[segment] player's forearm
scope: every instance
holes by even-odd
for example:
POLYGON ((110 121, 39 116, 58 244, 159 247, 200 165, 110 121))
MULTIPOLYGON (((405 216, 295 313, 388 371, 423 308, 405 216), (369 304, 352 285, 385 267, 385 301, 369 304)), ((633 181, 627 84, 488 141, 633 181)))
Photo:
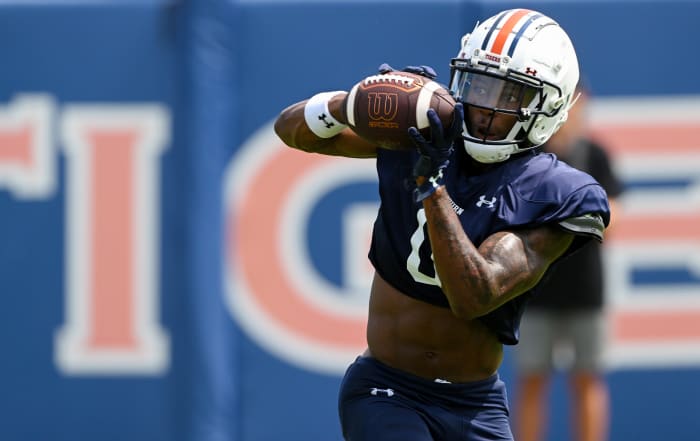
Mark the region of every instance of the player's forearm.
POLYGON ((467 236, 453 208, 445 187, 441 187, 434 194, 423 201, 435 266, 444 292, 455 315, 464 319, 472 319, 487 313, 498 306, 499 288, 492 263, 488 262, 467 236))
POLYGON ((311 152, 316 152, 322 150, 329 144, 333 142, 331 138, 320 138, 313 133, 305 122, 304 113, 305 106, 308 100, 305 100, 292 105, 282 111, 275 122, 274 127, 275 132, 286 145, 301 150, 311 152))
MULTIPOLYGON (((376 156, 376 147, 360 138, 350 129, 346 128, 327 138, 320 137, 312 131, 305 117, 305 109, 308 99, 290 106, 282 111, 275 122, 274 127, 275 132, 286 145, 303 151, 328 155, 364 158, 376 156)), ((339 94, 328 101, 328 110, 332 117, 343 124, 345 123, 342 109, 341 109, 345 94, 339 94)))

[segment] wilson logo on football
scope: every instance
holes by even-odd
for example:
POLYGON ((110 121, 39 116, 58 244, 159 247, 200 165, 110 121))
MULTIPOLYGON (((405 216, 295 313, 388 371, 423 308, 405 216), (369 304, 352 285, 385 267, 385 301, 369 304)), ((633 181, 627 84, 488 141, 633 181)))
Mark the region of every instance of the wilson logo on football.
POLYGON ((395 120, 398 110, 398 98, 397 94, 389 93, 376 93, 372 92, 368 94, 368 115, 370 119, 369 123, 370 127, 387 127, 398 128, 399 124, 391 121, 395 120))
POLYGON ((435 110, 444 126, 448 126, 452 123, 455 103, 448 90, 436 82, 416 74, 403 72, 399 74, 374 75, 355 84, 350 91, 343 106, 348 124, 359 136, 384 148, 391 149, 414 149, 414 144, 408 133, 409 127, 417 127, 425 137, 429 137, 429 124, 426 111, 431 108, 435 110))

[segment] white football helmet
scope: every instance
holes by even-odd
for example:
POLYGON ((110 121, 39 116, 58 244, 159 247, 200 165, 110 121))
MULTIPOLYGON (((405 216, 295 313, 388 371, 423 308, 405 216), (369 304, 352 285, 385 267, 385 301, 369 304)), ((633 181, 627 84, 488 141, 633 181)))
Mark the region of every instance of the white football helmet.
POLYGON ((525 9, 512 9, 500 13, 475 26, 474 30, 462 38, 460 53, 451 62, 450 90, 456 100, 463 102, 465 107, 464 144, 467 153, 480 163, 504 162, 513 154, 539 146, 548 140, 566 120, 574 99, 575 88, 579 78, 578 60, 570 38, 554 20, 538 12, 525 9), (508 118, 496 115, 511 115, 508 118))

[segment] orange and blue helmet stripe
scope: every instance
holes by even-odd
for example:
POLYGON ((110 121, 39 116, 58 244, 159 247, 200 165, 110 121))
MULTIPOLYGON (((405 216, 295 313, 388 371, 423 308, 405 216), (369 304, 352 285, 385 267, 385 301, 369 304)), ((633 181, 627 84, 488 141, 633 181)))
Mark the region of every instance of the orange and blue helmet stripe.
POLYGON ((523 9, 515 9, 502 12, 496 19, 493 25, 489 30, 483 42, 481 49, 487 51, 500 55, 504 55, 504 51, 508 42, 507 56, 512 57, 516 47, 521 37, 528 28, 538 19, 544 17, 542 14, 531 10, 523 9), (514 34, 510 42, 508 41, 510 34, 514 34), (519 24, 519 29, 515 30, 519 24))

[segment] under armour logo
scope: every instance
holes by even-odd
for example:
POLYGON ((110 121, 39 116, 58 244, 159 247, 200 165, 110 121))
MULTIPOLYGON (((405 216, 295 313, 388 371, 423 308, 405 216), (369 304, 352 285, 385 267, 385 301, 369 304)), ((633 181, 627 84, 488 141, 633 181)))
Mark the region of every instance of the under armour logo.
POLYGON ((390 388, 387 389, 373 388, 370 391, 371 395, 376 396, 381 393, 386 395, 386 396, 390 397, 394 395, 394 390, 390 388))
POLYGON ((533 69, 529 68, 531 67, 526 67, 526 71, 525 72, 526 74, 536 76, 537 74, 537 70, 533 69))
POLYGON ((438 172, 437 176, 430 176, 429 181, 432 185, 435 188, 439 187, 439 185, 438 180, 442 180, 443 176, 443 170, 442 168, 438 170, 438 172))
POLYGON ((486 200, 486 199, 485 195, 481 195, 479 201, 475 203, 477 207, 481 207, 485 205, 485 206, 489 208, 493 208, 496 201, 496 198, 494 197, 493 196, 491 200, 486 200))
POLYGON ((325 125, 328 130, 336 124, 331 121, 328 121, 327 119, 327 115, 324 113, 318 116, 318 119, 322 121, 325 125))

